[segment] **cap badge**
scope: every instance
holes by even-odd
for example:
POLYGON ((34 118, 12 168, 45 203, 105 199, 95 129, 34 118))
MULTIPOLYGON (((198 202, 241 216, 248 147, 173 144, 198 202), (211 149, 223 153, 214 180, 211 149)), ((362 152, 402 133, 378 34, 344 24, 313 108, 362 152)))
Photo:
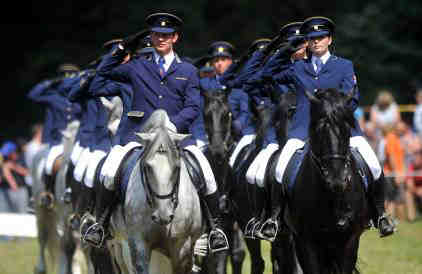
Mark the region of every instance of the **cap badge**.
POLYGON ((316 25, 312 27, 315 29, 313 30, 318 31, 319 27, 320 26, 316 25))
POLYGON ((224 47, 220 47, 217 49, 219 53, 221 53, 225 51, 224 47))
POLYGON ((295 32, 295 34, 299 35, 300 34, 300 30, 298 28, 295 32))
POLYGON ((162 21, 161 24, 162 27, 166 26, 166 22, 164 21, 162 21))

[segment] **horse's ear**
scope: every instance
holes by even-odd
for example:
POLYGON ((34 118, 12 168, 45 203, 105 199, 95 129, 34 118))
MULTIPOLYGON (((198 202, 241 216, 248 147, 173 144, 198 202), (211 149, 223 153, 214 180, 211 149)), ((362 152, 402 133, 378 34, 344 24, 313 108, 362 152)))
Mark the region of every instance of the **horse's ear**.
POLYGON ((156 133, 135 133, 138 138, 139 138, 140 142, 143 145, 147 145, 145 144, 151 141, 154 140, 156 133))
POLYGON ((306 90, 305 91, 305 96, 312 102, 310 103, 321 104, 321 101, 314 95, 310 92, 306 90))
POLYGON ((177 144, 179 143, 186 138, 187 138, 191 136, 191 134, 183 134, 171 132, 169 132, 169 135, 172 141, 173 141, 177 144))

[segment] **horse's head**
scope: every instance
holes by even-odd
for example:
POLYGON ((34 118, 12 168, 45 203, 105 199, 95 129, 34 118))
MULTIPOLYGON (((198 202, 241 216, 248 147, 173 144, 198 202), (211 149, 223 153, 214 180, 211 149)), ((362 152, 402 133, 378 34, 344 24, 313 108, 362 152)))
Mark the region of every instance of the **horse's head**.
POLYGON ((231 132, 232 114, 228 102, 228 97, 225 91, 206 92, 204 94, 204 113, 203 111, 205 128, 208 135, 210 152, 217 161, 221 161, 227 157, 231 139, 231 132))
POLYGON ((157 223, 163 225, 167 225, 173 220, 178 201, 178 194, 180 163, 180 157, 178 147, 179 142, 188 135, 174 133, 168 130, 162 125, 153 129, 147 133, 139 133, 137 134, 145 148, 145 151, 141 163, 144 185, 148 202, 153 210, 152 216, 152 220, 157 223))
POLYGON ((311 104, 310 111, 311 118, 310 129, 310 142, 312 154, 319 165, 324 179, 327 184, 329 190, 337 193, 346 191, 351 176, 349 141, 351 134, 351 129, 354 125, 353 112, 347 107, 354 96, 355 90, 348 95, 334 89, 320 90, 316 95, 306 92, 311 104))

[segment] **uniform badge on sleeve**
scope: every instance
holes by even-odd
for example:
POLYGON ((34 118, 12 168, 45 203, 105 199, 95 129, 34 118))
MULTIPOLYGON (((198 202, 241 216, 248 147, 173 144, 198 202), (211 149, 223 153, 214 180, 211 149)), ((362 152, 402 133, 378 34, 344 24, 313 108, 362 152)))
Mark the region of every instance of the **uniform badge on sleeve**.
POLYGON ((356 75, 353 75, 353 80, 356 85, 357 83, 357 79, 356 75))

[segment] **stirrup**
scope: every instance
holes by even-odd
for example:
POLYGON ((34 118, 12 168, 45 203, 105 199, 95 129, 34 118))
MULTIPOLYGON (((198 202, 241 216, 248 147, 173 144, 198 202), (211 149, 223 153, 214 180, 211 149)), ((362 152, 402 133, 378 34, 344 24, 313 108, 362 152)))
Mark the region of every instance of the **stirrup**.
POLYGON ((40 201, 39 199, 40 205, 41 207, 45 207, 40 203, 42 202, 42 198, 44 197, 48 197, 50 200, 51 201, 45 208, 50 210, 53 209, 55 203, 55 199, 53 194, 52 193, 48 191, 45 191, 40 193, 40 201))
POLYGON ((211 230, 208 237, 208 247, 212 254, 220 251, 228 250, 229 248, 228 240, 226 235, 221 229, 217 228, 211 230), (219 235, 219 234, 223 236, 224 237, 225 245, 222 247, 214 249, 211 248, 211 241, 212 237, 219 235))
POLYGON ((258 238, 272 242, 274 242, 277 236, 279 228, 278 222, 273 220, 272 218, 269 218, 260 226, 258 231, 256 233, 257 238, 258 238), (268 237, 263 234, 263 228, 267 225, 271 225, 274 224, 275 226, 275 235, 272 237, 268 237))
POLYGON ((87 228, 86 232, 84 234, 80 234, 82 235, 82 241, 89 244, 94 247, 99 248, 101 248, 103 244, 105 237, 105 231, 103 227, 98 223, 94 223, 94 224, 87 228), (100 240, 99 242, 95 242, 87 238, 87 235, 91 233, 99 233, 100 235, 100 240))
POLYGON ((255 222, 258 220, 256 219, 258 218, 254 217, 250 219, 246 225, 244 231, 244 237, 246 238, 255 239, 253 232, 254 226, 255 228, 255 222))

